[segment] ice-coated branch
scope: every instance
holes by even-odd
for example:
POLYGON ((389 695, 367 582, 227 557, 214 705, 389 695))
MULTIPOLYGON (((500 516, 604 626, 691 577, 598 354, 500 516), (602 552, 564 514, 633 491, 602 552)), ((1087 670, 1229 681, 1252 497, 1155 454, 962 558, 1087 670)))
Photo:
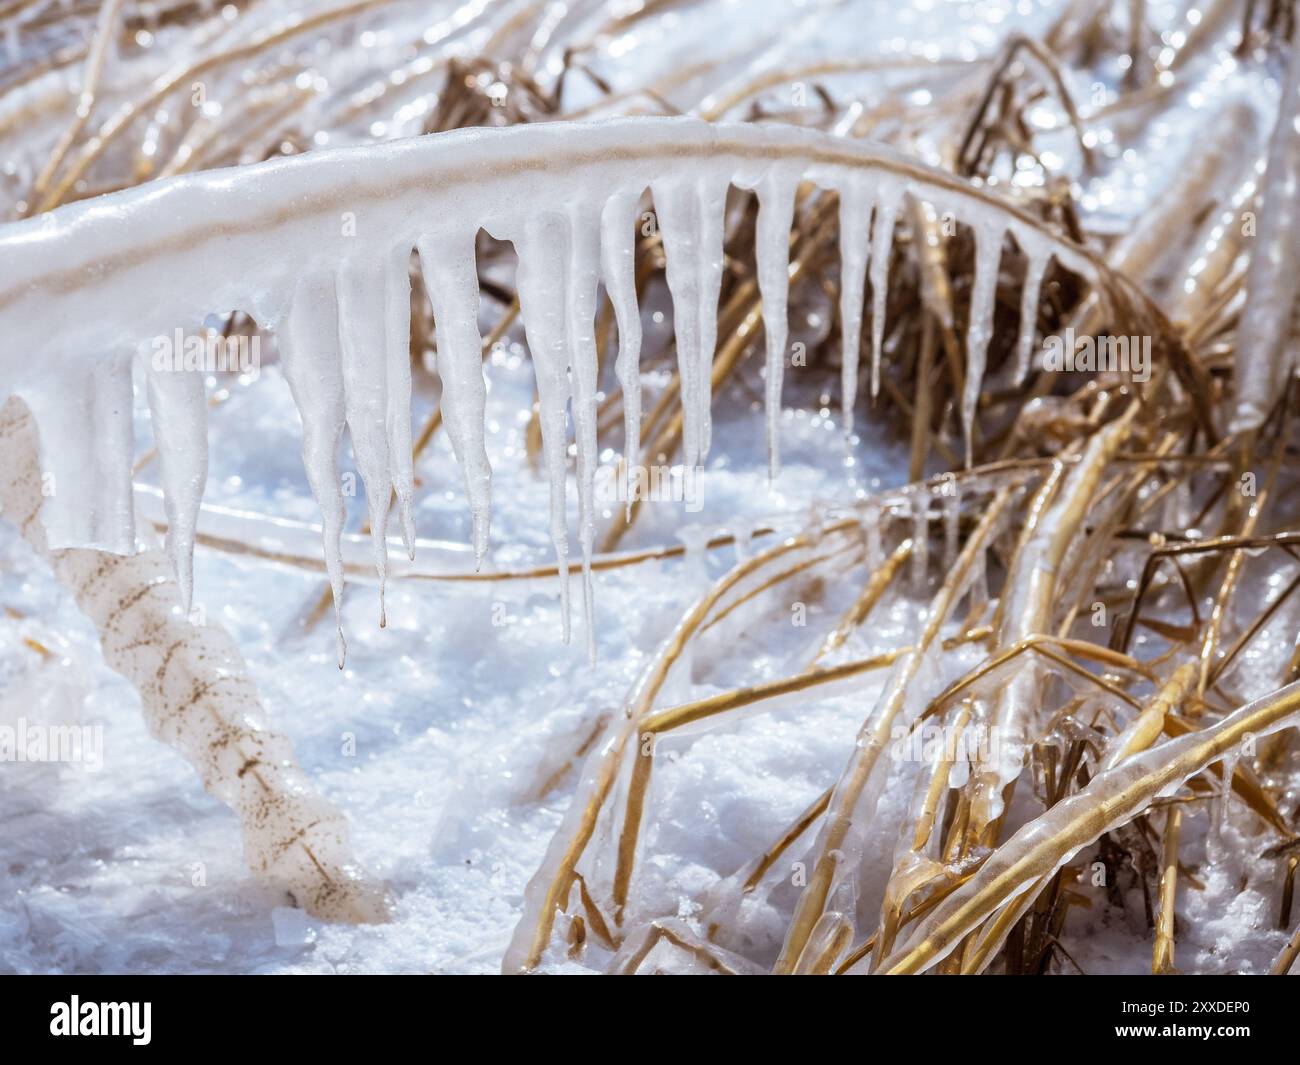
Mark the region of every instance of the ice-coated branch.
MULTIPOLYGON (((885 147, 793 127, 640 118, 469 130, 165 179, 0 228, 0 400, 12 391, 29 401, 46 436, 57 434, 62 447, 42 456, 45 467, 70 480, 96 455, 97 467, 76 497, 50 500, 42 516, 53 546, 128 550, 133 541, 129 475, 131 416, 120 365, 148 339, 200 325, 209 313, 241 309, 278 334, 286 374, 304 422, 304 464, 324 517, 325 555, 336 600, 342 589, 337 449, 344 426, 350 430, 369 501, 381 590, 387 550, 384 527, 390 493, 397 493, 406 541, 412 540, 406 266, 418 246, 437 321, 444 411, 474 514, 476 552, 487 549, 489 496, 473 248, 480 229, 517 247, 521 312, 538 382, 544 446, 552 493, 551 530, 563 573, 567 564, 565 410, 573 390, 578 447, 580 534, 585 569, 589 558, 593 507, 595 359, 592 324, 597 286, 603 280, 619 313, 619 378, 631 380, 639 347, 628 229, 642 193, 652 190, 664 236, 683 390, 685 458, 690 465, 706 455, 726 187, 757 190, 762 202, 758 265, 769 330, 769 404, 780 404, 789 204, 804 179, 846 196, 840 242, 847 277, 860 278, 869 260, 873 292, 873 379, 879 368, 890 234, 903 190, 976 227, 982 248, 975 284, 982 297, 970 324, 972 388, 978 388, 1001 246, 1008 234, 1040 264, 1030 277, 1036 290, 1049 256, 1096 285, 1131 287, 1096 258, 1004 199, 885 147)), ((193 389, 153 387, 154 417, 168 427, 169 449, 196 461, 163 463, 164 486, 177 530, 172 542, 183 585, 201 486, 202 396, 193 389)), ((860 305, 847 313, 845 367, 855 366, 860 305)), ((626 404, 627 440, 637 440, 638 404, 626 404)))

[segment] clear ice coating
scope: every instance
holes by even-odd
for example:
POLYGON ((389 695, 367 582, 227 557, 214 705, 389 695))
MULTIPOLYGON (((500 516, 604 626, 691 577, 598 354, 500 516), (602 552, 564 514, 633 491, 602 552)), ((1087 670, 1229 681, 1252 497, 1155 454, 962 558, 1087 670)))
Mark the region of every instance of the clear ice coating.
POLYGON ((1283 85, 1278 117, 1270 142, 1260 219, 1246 283, 1247 298, 1236 343, 1240 364, 1234 378, 1237 390, 1232 430, 1258 429, 1276 400, 1290 366, 1286 344, 1292 312, 1300 292, 1300 27, 1294 31, 1287 75, 1283 85))
MULTIPOLYGON (((536 375, 545 466, 550 483, 549 529, 559 564, 565 639, 569 637, 567 477, 570 409, 574 424, 587 646, 595 648, 591 577, 595 509, 597 356, 593 324, 602 283, 620 332, 616 371, 624 390, 625 476, 639 460, 641 333, 635 279, 635 243, 643 196, 650 191, 664 245, 681 382, 684 462, 695 467, 707 457, 726 201, 731 186, 755 191, 760 203, 756 255, 767 340, 767 426, 772 474, 779 468, 778 430, 786 343, 791 227, 796 192, 802 181, 840 194, 844 424, 852 430, 866 274, 872 290, 872 395, 879 389, 893 229, 906 193, 975 227, 979 249, 968 335, 969 372, 961 409, 968 445, 990 335, 1001 245, 1008 231, 1029 256, 1018 358, 1024 364, 1047 256, 1095 278, 1087 255, 1010 214, 993 196, 883 146, 780 125, 711 124, 692 118, 641 118, 468 130, 177 177, 74 204, 0 228, 0 324, 8 343, 0 358, 0 399, 14 392, 26 398, 44 433, 43 467, 59 484, 42 513, 54 545, 133 551, 129 351, 219 309, 241 308, 278 336, 285 376, 303 422, 303 465, 322 516, 324 559, 334 597, 340 665, 346 649, 341 628, 343 500, 337 452, 346 426, 364 483, 383 620, 388 514, 395 498, 408 555, 413 549, 408 273, 416 250, 433 308, 444 417, 472 510, 474 552, 480 563, 489 548, 490 473, 485 444, 485 400, 475 243, 480 230, 516 246, 521 316, 536 375)), ((185 602, 190 598, 194 530, 206 474, 206 428, 199 376, 163 370, 147 375, 169 525, 169 549, 185 602)))

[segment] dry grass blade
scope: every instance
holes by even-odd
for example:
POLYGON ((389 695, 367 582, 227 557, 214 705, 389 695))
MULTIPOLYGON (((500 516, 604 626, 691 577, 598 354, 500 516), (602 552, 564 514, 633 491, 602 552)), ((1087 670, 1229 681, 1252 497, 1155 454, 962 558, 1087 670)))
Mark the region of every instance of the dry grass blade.
POLYGON ((1178 871, 1178 856, 1183 812, 1180 807, 1174 806, 1169 809, 1164 832, 1164 847, 1159 897, 1160 903, 1152 960, 1152 972, 1158 976, 1175 973, 1175 911, 1178 871))

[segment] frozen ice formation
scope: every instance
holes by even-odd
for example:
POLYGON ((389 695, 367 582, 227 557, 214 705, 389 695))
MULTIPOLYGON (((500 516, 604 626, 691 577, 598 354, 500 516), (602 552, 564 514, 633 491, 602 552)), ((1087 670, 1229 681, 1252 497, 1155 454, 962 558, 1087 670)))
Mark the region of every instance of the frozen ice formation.
MULTIPOLYGON (((626 437, 634 450, 641 424, 636 381, 640 336, 633 265, 634 219, 645 190, 653 194, 665 247, 682 384, 685 462, 693 466, 707 455, 725 198, 730 186, 756 190, 760 203, 756 262, 767 327, 767 397, 772 471, 778 467, 777 423, 785 355, 790 223, 796 189, 806 180, 841 194, 845 425, 854 404, 864 276, 872 283, 872 391, 878 387, 892 231, 905 193, 971 224, 979 235, 967 383, 961 411, 969 446, 1004 240, 1010 234, 1031 261, 1020 352, 1030 346, 1038 291, 1049 256, 1093 282, 1102 274, 1098 261, 1002 199, 885 147, 779 125, 711 124, 692 118, 640 118, 469 130, 165 179, 0 228, 0 399, 14 392, 28 401, 42 430, 42 467, 59 485, 41 514, 52 547, 90 547, 123 554, 132 550, 130 358, 149 338, 200 325, 209 313, 242 310, 279 337, 285 373, 303 421, 303 463, 323 517, 325 559, 337 607, 344 587, 340 543, 344 514, 336 452, 346 425, 366 490, 382 601, 389 501, 395 494, 408 551, 413 549, 408 265, 416 248, 434 308, 445 418, 472 509, 474 550, 480 560, 489 544, 490 472, 485 448, 475 243, 479 229, 516 246, 521 311, 538 387, 545 461, 551 487, 550 530, 563 576, 569 571, 566 483, 569 410, 576 428, 579 522, 589 646, 592 634, 590 573, 594 515, 596 352, 593 321, 601 282, 615 310, 621 339, 616 371, 627 390, 626 437)), ((184 599, 190 595, 190 557, 206 468, 204 393, 195 371, 162 371, 149 376, 174 564, 184 599)))
MULTIPOLYGON (((1185 781, 1252 738, 1257 740, 1296 724, 1300 703, 1300 681, 1245 705, 1212 725, 1158 744, 1096 774, 1084 787, 1023 825, 989 857, 976 874, 940 902, 928 916, 920 920, 903 944, 881 964, 879 972, 895 974, 920 972, 949 955, 963 938, 1009 899, 1015 900, 1064 865, 1075 853, 1157 801, 1174 795, 1185 781)), ((988 958, 997 953, 994 949, 981 952, 988 958)), ((1009 930, 1012 922, 1003 923, 1002 934, 1009 930)))
POLYGON ((1236 343, 1239 361, 1232 429, 1238 430, 1258 429, 1281 391, 1291 366, 1285 343, 1290 333, 1292 312, 1300 293, 1300 20, 1297 20, 1275 128, 1270 142, 1258 233, 1247 276, 1247 298, 1236 343))
POLYGON ((0 509, 48 563, 99 631, 105 662, 139 690, 149 732, 185 757, 197 770, 206 790, 235 810, 241 822, 246 862, 261 880, 288 891, 302 909, 323 920, 371 923, 388 921, 386 890, 355 863, 345 815, 314 790, 295 756, 288 737, 267 727, 256 690, 231 637, 219 625, 194 625, 180 608, 180 595, 165 555, 153 549, 125 555, 86 549, 51 550, 40 519, 42 478, 31 414, 13 398, 0 407, 0 509))

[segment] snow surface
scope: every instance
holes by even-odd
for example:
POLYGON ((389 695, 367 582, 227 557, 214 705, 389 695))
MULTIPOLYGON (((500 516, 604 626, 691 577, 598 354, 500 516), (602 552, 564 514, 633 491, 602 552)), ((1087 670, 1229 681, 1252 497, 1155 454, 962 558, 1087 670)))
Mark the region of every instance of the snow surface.
MULTIPOLYGON (((0 525, 0 718, 74 715, 105 730, 103 768, 6 765, 0 779, 0 819, 6 827, 0 866, 0 971, 30 972, 495 972, 521 910, 523 890, 566 808, 576 772, 538 794, 584 740, 599 715, 620 705, 639 669, 685 608, 736 556, 730 547, 701 559, 661 561, 595 574, 596 663, 588 665, 579 618, 572 645, 560 643, 561 612, 554 582, 389 584, 386 629, 378 629, 376 587, 351 583, 344 611, 349 659, 340 674, 329 621, 304 634, 300 621, 325 589, 324 577, 198 549, 195 559, 195 603, 229 630, 242 650, 272 720, 292 738, 300 761, 325 796, 350 815, 357 858, 391 885, 396 905, 391 925, 358 927, 321 924, 254 882, 242 862, 236 818, 205 793, 182 758, 147 736, 134 690, 102 663, 94 630, 11 526, 0 525), (51 662, 33 652, 26 638, 57 651, 51 662)), ((835 778, 870 699, 862 695, 764 714, 715 732, 666 740, 656 782, 654 827, 638 875, 638 907, 688 917, 711 885, 751 858, 835 778)), ((780 480, 768 488, 762 380, 754 369, 718 398, 703 512, 687 515, 679 503, 648 506, 626 546, 673 542, 686 523, 705 529, 751 527, 778 513, 796 525, 819 502, 848 498, 905 480, 906 450, 859 406, 854 467, 841 463, 839 414, 830 376, 812 385, 786 372, 780 480)), ((889 4, 792 4, 823 14, 779 35, 732 3, 709 4, 655 22, 627 47, 641 50, 637 76, 716 54, 719 26, 746 60, 778 66, 850 52, 865 35, 886 55, 937 39, 933 28, 957 12, 956 51, 989 54, 1010 27, 1040 24, 1050 4, 950 4, 934 0, 886 25, 889 4)), ((1204 882, 1203 892, 1180 887, 1178 965, 1186 971, 1261 970, 1285 939, 1273 928, 1277 871, 1225 860, 1265 846, 1246 817, 1229 806, 1221 843, 1200 815, 1187 822, 1184 861, 1204 882)), ((207 500, 275 515, 318 520, 299 459, 299 417, 276 364, 213 409, 207 500)), ((547 483, 525 466, 522 446, 533 373, 517 341, 495 353, 488 370, 488 450, 494 472, 493 539, 497 564, 548 563, 547 483)), ((796 641, 755 623, 753 642, 714 640, 684 699, 783 672, 806 657, 851 590, 830 588, 796 641)), ((1196 126, 1169 122, 1084 190, 1093 223, 1118 230, 1163 187, 1196 126)), ((1151 952, 1138 894, 1120 910, 1098 893, 1090 910, 1073 910, 1067 935, 1072 955, 1087 972, 1146 972, 1151 952)), ((447 436, 441 432, 415 473, 426 483, 415 518, 420 535, 470 542, 470 516, 447 436)), ((776 956, 785 914, 771 910, 741 915, 747 953, 761 962, 776 956)), ((895 844, 888 831, 875 840, 861 890, 878 897, 895 844)), ((894 824, 911 791, 899 767, 883 798, 882 824, 894 824)), ((137 382, 137 440, 151 439, 141 380, 137 382)), ((1212 78, 1207 95, 1241 89, 1231 74, 1212 78)), ((1156 4, 1149 17, 1171 21, 1177 4, 1156 4)), ((365 504, 353 498, 348 528, 359 528, 365 504)), ((825 325, 791 321, 791 340, 825 325)), ((416 424, 433 400, 417 388, 416 424)), ((894 616, 865 639, 888 640, 894 616)))
MULTIPOLYGON (((11 894, 2 919, 3 965, 19 971, 495 971, 520 907, 522 891, 563 811, 574 778, 539 802, 536 790, 576 749, 598 714, 620 703, 642 662, 709 578, 679 559, 597 574, 598 662, 589 668, 580 638, 563 646, 554 583, 391 585, 386 629, 377 629, 375 586, 350 585, 344 620, 349 637, 348 668, 338 672, 329 622, 303 637, 298 620, 325 588, 321 577, 197 551, 195 606, 229 629, 245 656, 271 719, 292 737, 300 760, 325 796, 350 814, 357 858, 391 884, 398 901, 394 924, 369 929, 317 924, 252 882, 241 860, 237 823, 224 806, 204 794, 189 766, 146 734, 134 689, 102 665, 95 632, 8 524, 0 526, 3 602, 26 617, 1 621, 6 719, 24 708, 18 684, 49 691, 60 675, 83 723, 104 725, 104 767, 7 766, 0 810, 9 828, 5 868, 11 894), (58 649, 68 662, 41 666, 23 636, 58 649)), ((663 821, 654 851, 680 852, 680 867, 655 870, 684 895, 739 864, 825 787, 857 724, 859 706, 831 707, 775 717, 742 735, 672 742, 663 779, 663 821)), ((703 512, 685 516, 681 504, 653 504, 638 538, 649 542, 685 517, 706 526, 726 525, 739 506, 759 517, 844 488, 843 471, 824 457, 839 450, 838 410, 785 417, 786 463, 778 493, 767 491, 762 420, 741 405, 718 425, 719 470, 707 476, 703 512)), ((297 454, 297 416, 283 378, 273 366, 214 413, 209 493, 213 501, 315 520, 297 454)), ((490 369, 489 451, 497 471, 496 538, 547 563, 550 549, 535 517, 546 508, 546 484, 518 464, 532 372, 518 348, 500 354, 490 369)), ((416 517, 422 533, 465 539, 469 518, 448 441, 441 436, 421 470, 435 485, 416 517)), ((898 480, 899 452, 872 434, 859 448, 869 485, 898 480)), ((793 649, 776 647, 754 662, 760 674, 781 669, 793 649)), ((716 552, 715 572, 735 559, 727 547, 716 552)))

